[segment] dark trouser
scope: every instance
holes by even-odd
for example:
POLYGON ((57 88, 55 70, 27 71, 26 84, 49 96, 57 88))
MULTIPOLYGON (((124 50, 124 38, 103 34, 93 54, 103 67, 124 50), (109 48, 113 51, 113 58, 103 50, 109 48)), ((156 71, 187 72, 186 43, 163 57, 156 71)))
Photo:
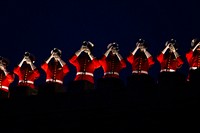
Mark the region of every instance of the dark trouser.
POLYGON ((56 94, 65 93, 66 91, 66 90, 63 84, 51 82, 46 82, 46 83, 40 86, 39 85, 38 95, 52 95, 56 94))
POLYGON ((167 90, 172 89, 174 90, 174 88, 180 88, 184 87, 184 85, 186 82, 186 78, 183 74, 176 72, 161 72, 159 75, 158 80, 158 84, 162 89, 163 87, 169 89, 167 90))
POLYGON ((164 102, 168 102, 168 103, 173 101, 174 103, 177 102, 181 102, 181 100, 185 99, 186 94, 185 92, 187 84, 186 83, 186 76, 183 75, 183 74, 176 72, 161 72, 158 78, 158 82, 159 98, 164 102))
POLYGON ((148 89, 148 88, 150 89, 155 86, 154 80, 147 74, 133 74, 127 78, 127 88, 131 90, 140 89, 140 90, 143 89, 148 89))
POLYGON ((187 93, 191 96, 199 97, 200 91, 199 87, 200 83, 200 69, 195 69, 197 70, 191 70, 189 71, 189 75, 188 88, 187 93))
POLYGON ((9 92, 6 92, 2 90, 0 90, 0 99, 5 99, 9 98, 9 92))
POLYGON ((199 81, 200 77, 200 69, 195 69, 197 70, 190 70, 189 73, 189 80, 192 85, 199 84, 200 79, 199 81))
POLYGON ((97 82, 96 86, 96 90, 99 92, 106 92, 104 93, 112 92, 110 93, 120 91, 124 90, 124 84, 122 80, 118 78, 100 78, 97 82))
POLYGON ((71 93, 82 93, 87 92, 85 93, 89 92, 93 92, 94 90, 94 83, 92 83, 86 80, 76 80, 78 81, 73 81, 69 83, 68 92, 71 93))
POLYGON ((124 94, 125 90, 124 82, 121 79, 117 78, 101 78, 97 80, 96 87, 96 93, 97 101, 101 104, 109 104, 123 102, 125 98, 124 94))
POLYGON ((155 83, 154 79, 147 74, 132 74, 131 76, 127 77, 127 92, 128 96, 130 99, 138 102, 138 101, 142 102, 140 101, 148 101, 153 98, 155 98, 155 83))
POLYGON ((28 96, 37 95, 37 92, 39 92, 35 89, 28 86, 15 86, 17 87, 12 87, 10 90, 10 95, 11 99, 13 97, 21 97, 28 96))

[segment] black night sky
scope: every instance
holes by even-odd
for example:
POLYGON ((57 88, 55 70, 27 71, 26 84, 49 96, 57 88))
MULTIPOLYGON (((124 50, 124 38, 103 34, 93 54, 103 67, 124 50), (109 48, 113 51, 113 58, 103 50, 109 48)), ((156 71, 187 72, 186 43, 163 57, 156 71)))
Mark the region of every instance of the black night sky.
MULTIPOLYGON (((49 57, 51 49, 56 47, 62 50, 62 59, 67 63, 70 68, 70 73, 65 78, 66 82, 73 80, 76 72, 74 67, 67 61, 80 47, 83 40, 88 40, 94 43, 95 47, 93 53, 95 57, 101 57, 105 51, 109 42, 118 42, 120 46, 120 52, 125 59, 128 55, 135 47, 135 43, 139 38, 143 38, 148 42, 150 46, 148 49, 155 59, 156 63, 150 70, 150 75, 155 78, 159 72, 160 69, 156 57, 164 47, 165 42, 171 38, 175 38, 179 44, 179 52, 184 61, 184 65, 180 69, 181 73, 186 75, 188 70, 188 65, 185 58, 185 53, 190 47, 191 38, 199 37, 199 25, 200 21, 199 16, 199 6, 197 0, 189 1, 174 1, 170 0, 166 1, 151 0, 153 1, 143 0, 138 1, 126 0, 106 0, 96 1, 88 0, 84 1, 78 0, 40 0, 36 1, 18 0, 3 0, 0 4, 0 45, 1 43, 0 55, 9 59, 10 60, 9 71, 12 71, 14 66, 18 64, 21 60, 25 51, 31 52, 36 58, 35 65, 40 68, 41 63, 49 57)), ((126 80, 127 75, 131 74, 131 67, 129 63, 126 68, 121 73, 121 78, 126 80)), ((95 78, 100 78, 103 74, 102 67, 95 72, 95 78)), ((35 82, 44 82, 44 74, 41 69, 42 76, 35 82)))

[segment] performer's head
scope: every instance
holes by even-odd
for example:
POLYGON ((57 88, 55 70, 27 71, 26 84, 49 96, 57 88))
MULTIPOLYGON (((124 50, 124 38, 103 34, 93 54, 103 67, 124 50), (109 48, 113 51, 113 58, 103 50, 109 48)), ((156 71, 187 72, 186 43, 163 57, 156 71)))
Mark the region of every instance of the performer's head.
POLYGON ((108 44, 107 49, 110 49, 112 46, 111 53, 111 54, 115 55, 119 50, 119 44, 118 44, 115 42, 108 44))
MULTIPOLYGON (((193 38, 195 39, 192 39, 191 43, 191 47, 192 49, 199 43, 199 39, 197 38, 193 38)), ((198 51, 200 51, 200 46, 199 46, 195 49, 198 51)))
POLYGON ((87 48, 83 51, 86 53, 88 53, 90 51, 91 53, 94 47, 94 44, 92 42, 88 41, 83 41, 83 44, 81 44, 87 48))

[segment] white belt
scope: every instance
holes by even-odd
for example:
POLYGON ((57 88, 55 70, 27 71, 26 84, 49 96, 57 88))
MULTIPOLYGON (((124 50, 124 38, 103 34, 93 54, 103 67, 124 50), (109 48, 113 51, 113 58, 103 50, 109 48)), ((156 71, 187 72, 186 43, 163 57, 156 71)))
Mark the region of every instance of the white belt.
POLYGON ((59 80, 55 79, 57 80, 50 79, 46 79, 46 83, 47 82, 51 81, 49 82, 55 82, 63 84, 63 81, 59 80))
POLYGON ((77 72, 76 76, 77 75, 88 75, 93 76, 93 73, 85 72, 77 72))
POLYGON ((1 86, 2 89, 4 89, 8 90, 8 87, 6 86, 1 86))
POLYGON ((175 72, 175 70, 171 69, 161 69, 160 73, 161 72, 175 72))
POLYGON ((104 75, 111 74, 119 75, 119 73, 117 72, 105 72, 104 75))
POLYGON ((132 71, 132 73, 139 73, 148 74, 148 72, 143 70, 139 71, 132 71))
POLYGON ((34 84, 34 82, 32 81, 26 80, 28 81, 24 80, 19 80, 19 83, 27 83, 34 84))
POLYGON ((199 67, 192 67, 188 68, 191 70, 195 70, 199 67))

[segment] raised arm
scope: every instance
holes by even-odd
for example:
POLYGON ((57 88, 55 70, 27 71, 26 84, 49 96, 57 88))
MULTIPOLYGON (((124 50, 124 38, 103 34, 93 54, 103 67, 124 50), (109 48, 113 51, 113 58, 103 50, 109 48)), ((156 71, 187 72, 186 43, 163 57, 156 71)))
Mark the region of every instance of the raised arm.
POLYGON ((167 46, 163 49, 162 53, 165 54, 170 45, 170 43, 168 43, 168 40, 165 45, 167 46))
POLYGON ((46 61, 47 65, 54 56, 54 52, 53 55, 52 53, 46 61))
POLYGON ((132 50, 132 55, 135 55, 139 48, 139 43, 133 51, 132 50))
POLYGON ((122 60, 123 58, 119 52, 117 51, 116 50, 116 54, 120 62, 122 60))
POLYGON ((197 48, 198 47, 200 46, 200 42, 192 49, 193 53, 197 48))

